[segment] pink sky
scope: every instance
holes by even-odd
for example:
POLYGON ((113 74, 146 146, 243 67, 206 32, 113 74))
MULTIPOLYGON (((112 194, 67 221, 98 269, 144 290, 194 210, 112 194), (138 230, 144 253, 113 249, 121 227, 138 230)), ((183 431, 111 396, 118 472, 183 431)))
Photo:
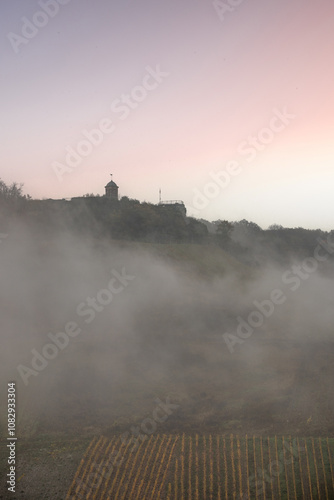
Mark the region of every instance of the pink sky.
POLYGON ((334 35, 334 5, 331 1, 294 0, 270 1, 266 0, 244 1, 221 21, 211 1, 191 0, 167 2, 152 0, 122 2, 71 0, 26 43, 14 48, 8 36, 10 32, 21 35, 24 16, 31 21, 42 3, 29 0, 1 5, 3 103, 2 107, 1 178, 7 182, 24 182, 24 191, 35 197, 59 198, 77 196, 89 192, 103 194, 111 171, 122 195, 157 203, 160 186, 165 199, 183 199, 190 213, 200 218, 238 220, 244 217, 266 227, 274 222, 287 226, 332 228, 334 171, 333 127, 334 121, 334 68, 332 62, 334 35), (73 171, 65 173, 59 181, 53 167, 54 162, 65 163, 66 147, 76 148, 84 138, 82 131, 94 129, 105 118, 112 120, 114 128, 73 171), (123 121, 110 107, 113 102, 142 84, 148 67, 158 67, 168 74, 123 121), (210 172, 221 172, 231 160, 240 163, 240 171, 197 211, 195 193, 205 193, 211 180, 210 172), (276 109, 296 116, 271 138, 262 130, 271 124, 276 109), (259 134, 268 140, 251 161, 240 150, 240 144, 259 134))

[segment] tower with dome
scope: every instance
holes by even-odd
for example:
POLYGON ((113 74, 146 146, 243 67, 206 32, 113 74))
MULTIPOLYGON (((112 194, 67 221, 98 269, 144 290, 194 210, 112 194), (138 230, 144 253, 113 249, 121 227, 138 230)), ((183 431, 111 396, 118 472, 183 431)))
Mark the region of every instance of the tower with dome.
MULTIPOLYGON (((105 196, 110 199, 117 200, 118 200, 118 187, 116 183, 111 179, 107 185, 105 187, 105 196)), ((112 178, 112 174, 110 174, 111 176, 112 178)))

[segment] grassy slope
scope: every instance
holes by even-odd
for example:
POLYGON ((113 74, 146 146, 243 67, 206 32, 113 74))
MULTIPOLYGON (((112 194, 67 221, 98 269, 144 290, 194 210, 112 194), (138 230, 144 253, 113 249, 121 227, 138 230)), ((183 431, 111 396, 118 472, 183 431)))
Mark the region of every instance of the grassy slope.
POLYGON ((244 278, 251 277, 253 273, 249 268, 215 245, 183 244, 159 244, 119 241, 115 241, 116 245, 129 250, 138 250, 148 252, 159 258, 171 263, 178 269, 182 270, 187 273, 191 273, 204 278, 222 277, 227 273, 234 273, 237 277, 244 278))

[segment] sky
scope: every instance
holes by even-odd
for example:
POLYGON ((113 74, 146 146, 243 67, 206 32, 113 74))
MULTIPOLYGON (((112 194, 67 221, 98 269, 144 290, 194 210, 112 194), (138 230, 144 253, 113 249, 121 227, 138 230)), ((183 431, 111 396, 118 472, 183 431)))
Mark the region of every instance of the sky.
POLYGON ((228 0, 224 1, 186 0, 94 0, 11 0, 0 5, 2 103, 1 107, 0 176, 6 183, 24 183, 23 191, 35 198, 68 198, 90 193, 103 195, 111 172, 121 195, 157 204, 161 187, 163 200, 184 200, 189 215, 209 220, 226 219, 231 221, 247 219, 265 228, 274 223, 289 227, 333 229, 334 197, 334 68, 332 55, 334 43, 334 3, 330 0, 228 0))

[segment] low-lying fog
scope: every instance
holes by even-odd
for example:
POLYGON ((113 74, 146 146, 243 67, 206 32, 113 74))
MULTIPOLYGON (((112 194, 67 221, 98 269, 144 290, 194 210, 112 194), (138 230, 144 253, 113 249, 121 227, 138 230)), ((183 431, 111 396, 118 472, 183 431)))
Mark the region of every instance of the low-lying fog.
MULTIPOLYGON (((254 269, 227 259, 225 275, 203 277, 186 258, 181 262, 153 246, 96 240, 62 232, 40 236, 21 225, 12 228, 0 245, 1 371, 2 388, 10 380, 17 380, 19 434, 32 435, 36 432, 68 429, 80 432, 89 429, 118 430, 147 416, 154 408, 156 398, 177 400, 180 406, 161 429, 176 432, 189 431, 278 432, 283 431, 327 433, 334 430, 333 421, 334 286, 332 258, 324 246, 318 253, 324 259, 290 263, 285 267, 274 262, 254 269)), ((206 257, 211 249, 207 246, 202 257, 206 257)))

